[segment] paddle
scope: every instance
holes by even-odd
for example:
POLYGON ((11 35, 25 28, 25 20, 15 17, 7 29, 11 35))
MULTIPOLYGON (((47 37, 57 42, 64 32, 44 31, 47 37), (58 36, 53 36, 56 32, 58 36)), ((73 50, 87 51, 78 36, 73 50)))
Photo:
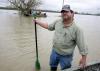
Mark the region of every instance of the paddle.
MULTIPOLYGON (((40 64, 38 57, 38 52, 37 39, 37 32, 36 21, 35 23, 35 36, 36 48, 36 57, 35 68, 36 70, 40 70, 41 69, 40 64)), ((34 19, 36 19, 36 15, 35 14, 34 19)))

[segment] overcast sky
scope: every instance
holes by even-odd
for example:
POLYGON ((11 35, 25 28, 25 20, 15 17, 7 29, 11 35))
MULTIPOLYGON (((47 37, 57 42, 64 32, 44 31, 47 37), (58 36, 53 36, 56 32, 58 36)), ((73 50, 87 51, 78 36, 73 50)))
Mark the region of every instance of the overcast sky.
MULTIPOLYGON (((100 0, 64 0, 64 4, 69 4, 70 5, 72 9, 77 10, 95 10, 99 8, 100 10, 100 0)), ((58 10, 60 10, 62 8, 63 0, 42 0, 43 4, 41 7, 44 9, 58 10)))
MULTIPOLYGON (((64 0, 64 4, 68 4, 72 7, 70 8, 76 11, 87 11, 88 10, 97 11, 98 8, 100 10, 100 0, 64 0)), ((63 2, 63 0, 40 0, 42 1, 42 5, 39 7, 42 9, 57 10, 61 10, 63 2)), ((4 2, 4 3, 8 1, 9 0, 0 0, 0 2, 4 2)), ((0 3, 0 5, 1 5, 1 4, 0 3)), ((100 12, 100 11, 99 11, 99 12, 100 12)))

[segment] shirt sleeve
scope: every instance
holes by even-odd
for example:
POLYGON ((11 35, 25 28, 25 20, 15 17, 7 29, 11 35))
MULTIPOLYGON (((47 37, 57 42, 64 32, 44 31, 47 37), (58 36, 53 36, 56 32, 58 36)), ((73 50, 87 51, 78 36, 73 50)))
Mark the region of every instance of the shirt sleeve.
POLYGON ((55 30, 55 24, 58 22, 56 21, 51 24, 48 24, 48 30, 52 31, 55 30))
POLYGON ((88 50, 87 45, 85 41, 83 31, 79 28, 77 28, 76 35, 76 43, 79 49, 80 54, 83 55, 87 55, 88 54, 88 50))

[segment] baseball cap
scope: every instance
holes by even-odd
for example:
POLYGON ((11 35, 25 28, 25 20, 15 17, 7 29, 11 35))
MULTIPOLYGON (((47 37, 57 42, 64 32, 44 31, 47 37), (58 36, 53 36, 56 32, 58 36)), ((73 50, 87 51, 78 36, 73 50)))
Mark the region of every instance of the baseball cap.
POLYGON ((71 9, 70 10, 70 5, 64 5, 62 8, 61 12, 64 11, 70 11, 71 9))

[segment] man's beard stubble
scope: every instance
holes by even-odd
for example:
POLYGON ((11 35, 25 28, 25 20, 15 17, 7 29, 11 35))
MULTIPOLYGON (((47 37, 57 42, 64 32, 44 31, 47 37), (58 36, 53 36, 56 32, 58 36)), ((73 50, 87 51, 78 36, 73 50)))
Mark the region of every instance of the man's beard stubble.
POLYGON ((66 18, 62 17, 63 19, 63 21, 69 21, 73 18, 72 17, 68 17, 66 18))

